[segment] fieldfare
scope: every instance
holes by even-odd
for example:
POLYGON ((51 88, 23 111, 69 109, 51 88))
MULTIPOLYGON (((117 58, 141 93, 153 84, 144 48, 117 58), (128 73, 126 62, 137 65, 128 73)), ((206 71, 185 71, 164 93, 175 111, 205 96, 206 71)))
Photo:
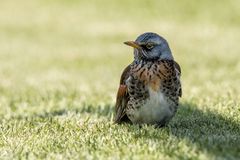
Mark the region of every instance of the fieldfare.
POLYGON ((152 124, 161 127, 168 123, 171 118, 175 115, 179 104, 179 98, 182 94, 181 83, 180 81, 181 71, 179 64, 174 59, 168 44, 164 38, 155 33, 148 32, 141 35, 134 41, 128 41, 123 43, 134 48, 134 61, 125 68, 121 76, 119 89, 118 90, 115 111, 115 123, 128 122, 135 124, 152 124))

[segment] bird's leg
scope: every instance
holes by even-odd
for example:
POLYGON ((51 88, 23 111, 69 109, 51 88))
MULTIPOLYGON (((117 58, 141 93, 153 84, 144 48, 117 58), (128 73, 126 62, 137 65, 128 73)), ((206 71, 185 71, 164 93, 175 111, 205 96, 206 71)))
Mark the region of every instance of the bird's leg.
POLYGON ((169 118, 168 117, 164 117, 161 121, 157 122, 155 126, 157 128, 161 128, 166 126, 169 120, 169 118))

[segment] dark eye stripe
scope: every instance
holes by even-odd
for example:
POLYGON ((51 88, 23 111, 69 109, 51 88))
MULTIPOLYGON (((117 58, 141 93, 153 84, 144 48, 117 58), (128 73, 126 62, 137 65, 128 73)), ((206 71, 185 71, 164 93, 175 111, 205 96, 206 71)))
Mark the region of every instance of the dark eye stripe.
POLYGON ((146 48, 151 49, 153 48, 153 44, 146 44, 146 48))
POLYGON ((148 51, 149 49, 145 46, 147 45, 141 45, 141 46, 143 49, 148 51))
POLYGON ((151 50, 154 46, 154 44, 150 43, 152 44, 148 43, 146 44, 142 44, 141 47, 145 50, 151 50))

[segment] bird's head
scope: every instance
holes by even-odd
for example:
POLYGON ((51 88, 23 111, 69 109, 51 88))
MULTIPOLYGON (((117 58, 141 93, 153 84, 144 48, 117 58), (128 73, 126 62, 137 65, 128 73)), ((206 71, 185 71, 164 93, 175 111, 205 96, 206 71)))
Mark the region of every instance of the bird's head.
POLYGON ((152 60, 161 60, 165 59, 169 60, 173 60, 173 57, 171 51, 167 42, 164 38, 155 33, 148 32, 141 35, 134 41, 128 41, 123 43, 134 48, 134 59, 137 60, 143 60, 147 61, 152 60))

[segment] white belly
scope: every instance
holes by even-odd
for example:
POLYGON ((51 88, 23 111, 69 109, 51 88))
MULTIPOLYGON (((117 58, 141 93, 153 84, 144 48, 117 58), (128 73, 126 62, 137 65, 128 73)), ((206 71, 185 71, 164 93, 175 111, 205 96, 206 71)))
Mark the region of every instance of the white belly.
POLYGON ((149 91, 149 95, 150 97, 144 105, 137 110, 134 111, 134 118, 133 123, 135 120, 135 123, 144 123, 153 124, 158 123, 165 119, 169 119, 172 117, 173 113, 170 109, 170 104, 168 104, 164 95, 159 91, 160 92, 153 91, 150 87, 149 91))

